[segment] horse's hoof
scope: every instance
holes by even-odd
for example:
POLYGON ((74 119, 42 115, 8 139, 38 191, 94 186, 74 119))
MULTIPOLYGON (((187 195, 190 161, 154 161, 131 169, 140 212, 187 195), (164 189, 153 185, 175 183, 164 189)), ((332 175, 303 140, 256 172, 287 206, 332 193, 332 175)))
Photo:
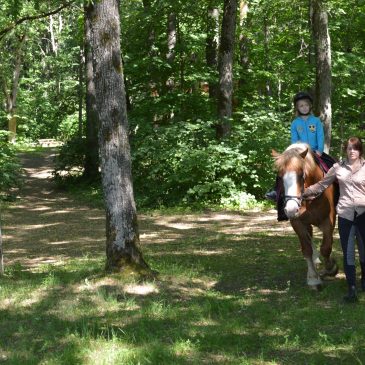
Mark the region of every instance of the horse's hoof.
POLYGON ((323 287, 323 284, 318 284, 314 285, 310 285, 309 288, 314 291, 318 292, 322 291, 323 287))
POLYGON ((319 275, 320 275, 321 279, 325 278, 326 277, 335 277, 337 275, 339 270, 337 265, 335 265, 332 269, 328 270, 326 269, 321 271, 319 275))

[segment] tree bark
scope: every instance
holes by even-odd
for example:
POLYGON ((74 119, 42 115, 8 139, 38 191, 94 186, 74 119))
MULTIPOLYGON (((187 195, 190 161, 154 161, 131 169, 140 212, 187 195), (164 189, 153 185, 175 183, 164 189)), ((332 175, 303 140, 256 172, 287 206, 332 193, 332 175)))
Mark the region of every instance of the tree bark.
POLYGON ((9 134, 8 139, 11 143, 15 142, 16 138, 17 120, 16 109, 17 91, 18 93, 23 55, 23 46, 26 40, 26 36, 22 35, 19 39, 19 43, 16 50, 14 65, 14 69, 13 76, 11 84, 11 91, 8 90, 7 83, 5 77, 2 81, 2 86, 6 102, 5 103, 5 108, 8 115, 8 126, 9 134))
POLYGON ((83 132, 83 112, 84 90, 83 81, 84 71, 84 48, 82 44, 80 44, 79 55, 78 76, 78 99, 79 103, 78 108, 78 133, 80 138, 82 138, 83 132))
POLYGON ((85 156, 84 177, 94 181, 99 174, 98 132, 99 128, 99 121, 96 103, 96 95, 94 79, 93 63, 91 41, 91 18, 93 7, 89 5, 84 7, 85 25, 85 47, 84 45, 85 53, 86 97, 86 147, 85 156))
POLYGON ((175 50, 177 42, 177 38, 176 15, 173 11, 168 16, 167 38, 167 46, 168 50, 166 56, 167 61, 171 63, 172 62, 174 61, 175 57, 175 50))
POLYGON ((239 60, 241 68, 240 78, 239 82, 239 86, 242 87, 246 81, 243 74, 247 71, 249 62, 248 53, 248 39, 246 35, 247 31, 246 27, 247 27, 248 3, 246 0, 240 0, 240 22, 239 45, 239 60))
POLYGON ((119 2, 115 0, 100 0, 92 8, 91 18, 94 76, 96 99, 100 123, 99 140, 103 191, 106 209, 106 270, 110 272, 118 272, 129 266, 143 268, 148 267, 139 248, 139 238, 137 217, 132 184, 130 148, 128 138, 128 128, 125 93, 120 48, 120 25, 119 2))
POLYGON ((219 71, 218 105, 218 112, 219 122, 216 127, 216 134, 217 138, 221 139, 229 136, 231 129, 231 124, 230 119, 232 115, 233 76, 233 66, 234 46, 235 32, 236 26, 237 0, 224 0, 224 10, 222 22, 221 38, 220 42, 218 67, 219 71))
POLYGON ((332 119, 331 96, 332 77, 331 68, 331 51, 330 38, 328 26, 328 15, 322 0, 313 0, 313 30, 315 43, 316 57, 316 77, 315 100, 314 111, 319 114, 324 126, 325 142, 324 151, 328 154, 330 147, 331 139, 332 119))
POLYGON ((0 275, 3 275, 4 273, 4 269, 3 252, 2 237, 1 222, 0 220, 0 275))
MULTIPOLYGON (((173 65, 176 55, 177 33, 177 18, 175 13, 171 12, 168 16, 167 31, 167 49, 166 58, 167 62, 171 65, 173 65)), ((174 80, 173 75, 170 75, 167 79, 165 83, 168 91, 171 91, 174 87, 175 83, 174 80)))
MULTIPOLYGON (((218 67, 218 56, 219 34, 219 12, 218 8, 214 7, 209 3, 207 11, 207 27, 206 50, 206 62, 208 67, 211 71, 215 73, 218 67)), ((213 99, 217 99, 217 87, 218 85, 216 81, 213 81, 213 76, 209 83, 209 97, 213 99)))

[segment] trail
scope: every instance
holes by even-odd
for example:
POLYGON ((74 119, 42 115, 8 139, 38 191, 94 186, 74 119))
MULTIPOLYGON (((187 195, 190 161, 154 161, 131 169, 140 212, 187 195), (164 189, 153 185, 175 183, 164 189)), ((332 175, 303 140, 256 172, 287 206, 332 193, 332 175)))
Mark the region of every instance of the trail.
MULTIPOLYGON (((18 262, 24 267, 31 269, 40 265, 62 263, 71 258, 98 255, 105 253, 105 212, 101 209, 93 208, 74 199, 66 192, 58 190, 51 178, 56 149, 49 148, 40 153, 24 154, 20 156, 25 173, 24 187, 19 192, 17 201, 2 210, 3 247, 5 267, 18 262)), ((266 212, 252 211, 243 213, 225 212, 208 212, 200 214, 183 214, 169 215, 163 214, 139 215, 140 236, 142 251, 144 246, 176 242, 186 239, 194 239, 216 237, 223 234, 238 238, 243 234, 259 232, 270 235, 283 235, 286 231, 292 235, 292 229, 288 223, 276 223, 276 211, 271 210, 266 212)))
POLYGON ((105 234, 104 212, 98 209, 94 209, 75 201, 67 193, 57 190, 55 185, 51 178, 56 149, 45 149, 42 153, 24 154, 20 156, 25 173, 24 185, 21 189, 16 203, 7 207, 3 213, 3 238, 4 260, 5 266, 17 262, 26 267, 32 267, 47 263, 54 264, 73 257, 78 257, 88 254, 97 254, 104 250, 105 234))

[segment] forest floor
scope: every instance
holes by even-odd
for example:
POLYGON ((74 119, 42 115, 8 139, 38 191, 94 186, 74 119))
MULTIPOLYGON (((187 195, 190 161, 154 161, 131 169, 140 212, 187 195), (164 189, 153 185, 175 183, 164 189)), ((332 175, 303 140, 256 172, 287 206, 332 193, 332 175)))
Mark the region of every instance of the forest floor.
MULTIPOLYGON (((105 215, 103 210, 91 207, 74 198, 66 192, 57 189, 52 179, 53 162, 57 150, 53 148, 48 148, 41 152, 20 155, 25 174, 24 186, 18 193, 17 202, 8 206, 2 213, 2 223, 4 262, 5 266, 19 262, 23 268, 33 268, 40 265, 61 263, 70 258, 75 258, 87 255, 97 255, 105 251, 105 215)), ((139 214, 140 238, 143 251, 143 245, 168 243, 174 240, 191 239, 204 235, 212 236, 223 234, 235 235, 264 232, 269 235, 293 233, 288 222, 280 223, 276 222, 276 211, 272 209, 264 212, 252 210, 242 213, 222 211, 191 214, 139 214)))
POLYGON ((113 364, 220 365, 365 364, 365 294, 359 294, 359 305, 346 306, 342 300, 346 285, 340 260, 341 254, 336 230, 334 253, 340 265, 340 272, 334 279, 324 281, 323 290, 318 292, 306 289, 306 267, 297 238, 288 222, 276 222, 276 210, 236 212, 157 213, 139 214, 140 238, 144 258, 158 276, 141 280, 128 273, 108 274, 104 272, 105 254, 105 213, 103 209, 88 205, 73 194, 58 189, 52 180, 53 161, 58 149, 46 148, 39 152, 25 153, 20 156, 24 167, 25 180, 15 202, 2 205, 2 226, 5 273, 0 279, 0 363, 15 364, 72 364, 92 365, 113 364))

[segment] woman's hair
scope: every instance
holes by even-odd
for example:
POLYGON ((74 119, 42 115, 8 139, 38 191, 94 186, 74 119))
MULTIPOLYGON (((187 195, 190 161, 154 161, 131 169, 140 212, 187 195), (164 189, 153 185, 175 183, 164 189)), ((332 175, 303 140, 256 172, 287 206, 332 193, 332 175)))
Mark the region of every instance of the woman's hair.
POLYGON ((363 154, 363 148, 361 139, 358 137, 351 137, 344 143, 343 148, 344 153, 348 152, 347 151, 348 145, 351 144, 354 148, 356 150, 360 152, 360 158, 363 154))

